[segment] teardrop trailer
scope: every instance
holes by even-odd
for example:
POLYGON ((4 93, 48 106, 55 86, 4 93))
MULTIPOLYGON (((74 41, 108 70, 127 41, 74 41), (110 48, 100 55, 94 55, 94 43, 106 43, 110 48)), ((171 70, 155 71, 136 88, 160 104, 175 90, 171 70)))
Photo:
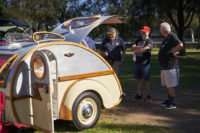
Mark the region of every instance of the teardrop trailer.
POLYGON ((81 130, 93 127, 97 122, 100 116, 101 108, 110 108, 119 104, 122 99, 122 89, 118 78, 109 63, 102 58, 98 53, 81 44, 82 40, 96 27, 101 24, 122 23, 119 16, 102 16, 98 15, 89 17, 77 18, 66 21, 57 27, 51 32, 37 32, 33 34, 33 40, 25 41, 17 41, 0 47, 0 92, 5 95, 5 110, 3 114, 4 123, 19 123, 29 125, 33 128, 46 132, 54 132, 54 120, 59 119, 72 121, 75 127, 79 130, 81 130))

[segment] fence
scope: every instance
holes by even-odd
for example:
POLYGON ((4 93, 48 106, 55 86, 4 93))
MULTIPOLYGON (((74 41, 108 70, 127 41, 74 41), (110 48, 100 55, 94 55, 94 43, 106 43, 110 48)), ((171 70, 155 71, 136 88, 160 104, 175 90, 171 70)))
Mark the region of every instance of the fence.
MULTIPOLYGON (((186 41, 185 43, 185 47, 188 48, 195 48, 199 49, 200 47, 200 42, 194 41, 195 42, 190 41, 186 41)), ((156 48, 160 48, 160 46, 162 42, 160 41, 154 41, 153 47, 156 48)), ((126 47, 129 48, 135 43, 133 42, 125 42, 126 47)), ((99 46, 100 48, 101 42, 95 42, 96 47, 98 50, 99 46)))

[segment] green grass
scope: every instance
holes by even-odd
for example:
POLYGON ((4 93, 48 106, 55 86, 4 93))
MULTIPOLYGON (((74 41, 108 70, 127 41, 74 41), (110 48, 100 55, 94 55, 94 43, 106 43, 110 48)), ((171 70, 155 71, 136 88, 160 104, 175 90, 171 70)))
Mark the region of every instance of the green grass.
MULTIPOLYGON (((191 51, 187 53, 187 56, 179 57, 180 71, 180 84, 178 88, 190 89, 195 90, 200 90, 200 50, 192 49, 187 49, 187 51, 191 51)), ((121 73, 120 80, 123 87, 123 88, 128 89, 135 84, 134 73, 134 64, 132 58, 132 53, 129 48, 127 54, 127 55, 124 63, 121 68, 121 73)), ((160 68, 158 60, 158 54, 157 56, 158 50, 159 49, 153 49, 151 60, 151 82, 152 82, 156 84, 160 87, 160 68)))
MULTIPOLYGON (((114 122, 105 120, 100 120, 97 125, 93 128, 82 131, 79 132, 82 133, 169 133, 169 129, 165 127, 155 126, 143 125, 125 124, 114 124, 114 122)), ((70 132, 75 133, 79 131, 74 130, 74 129, 70 123, 62 122, 64 121, 59 121, 56 125, 56 132, 54 133, 63 133, 70 132), (61 125, 58 125, 59 124, 61 125), (65 124, 67 125, 64 125, 65 124)), ((34 129, 27 129, 25 130, 24 130, 20 133, 41 133, 43 132, 32 130, 34 129)))
POLYGON ((125 124, 114 124, 113 122, 107 121, 99 121, 98 125, 94 128, 83 131, 82 133, 168 133, 168 128, 162 127, 153 126, 145 125, 141 125, 125 124))
MULTIPOLYGON (((180 65, 181 66, 180 71, 180 84, 177 88, 178 93, 186 94, 190 96, 199 97, 200 99, 200 50, 199 52, 195 49, 187 49, 187 51, 191 51, 187 54, 188 55, 183 57, 179 57, 180 65)), ((169 129, 165 127, 154 126, 146 125, 135 125, 130 123, 116 124, 116 123, 112 121, 100 120, 96 126, 94 128, 83 131, 80 133, 168 133, 169 129)), ((134 77, 134 64, 132 58, 132 53, 129 48, 127 54, 124 64, 121 67, 121 74, 120 79, 123 89, 124 92, 127 93, 132 92, 132 88, 136 86, 136 81, 134 77)), ((152 54, 151 63, 151 82, 152 88, 156 90, 161 88, 160 81, 160 69, 158 61, 158 54, 157 56, 158 49, 154 49, 152 54)), ((72 132, 76 132, 73 127, 71 123, 63 121, 56 121, 55 124, 56 133, 72 132)), ((36 131, 32 129, 26 129, 28 130, 23 130, 22 133, 41 133, 40 131, 36 131)), ((194 103, 194 106, 200 106, 200 104, 194 103)), ((138 105, 136 106, 140 106, 142 105, 138 105)), ((106 113, 108 112, 103 112, 106 113)))

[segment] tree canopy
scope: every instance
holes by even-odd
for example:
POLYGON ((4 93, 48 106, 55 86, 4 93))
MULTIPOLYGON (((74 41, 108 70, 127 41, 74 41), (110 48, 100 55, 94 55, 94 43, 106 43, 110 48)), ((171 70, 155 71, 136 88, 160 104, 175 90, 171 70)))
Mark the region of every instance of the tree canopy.
MULTIPOLYGON (((191 27, 192 22, 197 23, 196 25, 199 30, 199 24, 198 24, 200 17, 195 20, 194 18, 196 14, 197 17, 200 10, 200 2, 197 0, 133 0, 39 0, 0 0, 0 15, 5 16, 9 18, 16 19, 27 23, 32 25, 32 29, 35 31, 45 30, 49 31, 53 29, 56 25, 65 21, 70 18, 85 16, 89 16, 94 14, 109 15, 118 15, 124 17, 124 25, 111 25, 118 28, 121 37, 122 36, 126 41, 134 40, 134 37, 138 36, 138 31, 142 26, 146 25, 150 26, 154 34, 159 33, 159 24, 164 21, 170 22, 176 32, 181 40, 184 41, 184 35, 186 30, 191 27)), ((96 35, 101 34, 105 27, 103 26, 95 30, 92 36, 96 35)), ((156 35, 159 36, 159 34, 156 35)))

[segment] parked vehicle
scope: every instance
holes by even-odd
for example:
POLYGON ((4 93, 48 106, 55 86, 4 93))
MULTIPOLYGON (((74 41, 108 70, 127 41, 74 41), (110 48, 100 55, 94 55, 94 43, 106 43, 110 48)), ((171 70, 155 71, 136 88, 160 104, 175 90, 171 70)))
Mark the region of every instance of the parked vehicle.
POLYGON ((17 39, 16 36, 11 36, 11 40, 16 40, 0 47, 0 92, 6 94, 5 107, 5 111, 3 114, 5 119, 5 123, 19 123, 29 125, 33 128, 46 132, 54 132, 54 120, 59 119, 72 121, 75 127, 80 130, 86 129, 95 126, 100 116, 101 108, 111 108, 119 104, 122 99, 122 89, 118 78, 112 68, 106 60, 96 52, 81 44, 82 40, 86 37, 88 33, 101 24, 116 23, 122 23, 119 17, 115 16, 102 16, 98 15, 95 16, 71 19, 61 24, 51 32, 37 32, 33 34, 33 39, 28 41, 17 39))
POLYGON ((4 18, 0 18, 0 46, 5 44, 15 42, 20 40, 20 41, 24 40, 25 41, 32 40, 32 37, 27 35, 26 32, 28 28, 30 31, 30 25, 27 24, 16 20, 4 18), (10 40, 12 39, 17 39, 15 40, 10 40))

